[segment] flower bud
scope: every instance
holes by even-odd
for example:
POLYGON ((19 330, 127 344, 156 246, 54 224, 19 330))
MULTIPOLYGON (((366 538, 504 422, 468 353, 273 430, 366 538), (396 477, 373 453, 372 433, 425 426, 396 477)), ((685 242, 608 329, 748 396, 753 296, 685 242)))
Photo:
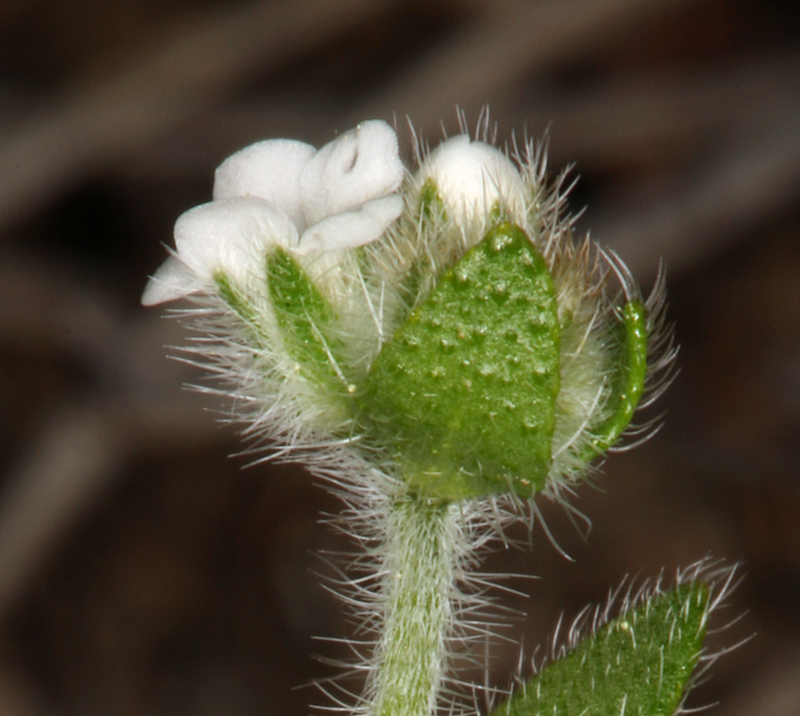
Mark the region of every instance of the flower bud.
POLYGON ((463 233, 472 239, 468 245, 472 245, 483 236, 493 216, 502 215, 524 228, 527 222, 527 203, 530 198, 518 169, 508 156, 493 146, 481 141, 470 141, 468 134, 460 134, 445 141, 430 153, 419 171, 420 182, 430 184, 453 221, 463 233))

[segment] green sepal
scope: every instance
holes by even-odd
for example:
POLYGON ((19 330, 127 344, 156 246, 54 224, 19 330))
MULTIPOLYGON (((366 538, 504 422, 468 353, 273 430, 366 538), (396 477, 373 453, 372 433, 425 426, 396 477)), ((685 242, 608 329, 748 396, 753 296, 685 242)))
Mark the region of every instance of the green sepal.
MULTIPOLYGON (((417 227, 439 227, 439 231, 430 232, 437 242, 446 241, 451 238, 441 230, 446 224, 446 212, 437 188, 432 179, 427 179, 421 188, 417 208, 418 214, 413 217, 414 227, 409 227, 409 231, 417 232, 417 227)), ((426 285, 434 279, 431 258, 426 252, 422 252, 411 262, 406 274, 400 281, 400 291, 405 297, 410 305, 413 305, 426 285)))
POLYGON ((508 222, 497 225, 440 278, 435 289, 413 312, 372 363, 359 404, 367 430, 399 462, 412 488, 430 497, 456 500, 492 493, 513 492, 527 498, 543 486, 551 464, 551 448, 555 419, 555 401, 560 385, 559 360, 560 334, 554 285, 543 257, 522 229, 508 222))
POLYGON ((677 710, 699 658, 707 626, 708 588, 703 582, 694 582, 651 598, 606 625, 580 643, 564 657, 548 665, 526 683, 519 692, 491 712, 491 716, 671 716, 677 710))
POLYGON ((343 369, 342 342, 334 335, 337 317, 329 302, 312 282, 303 269, 291 255, 280 247, 276 247, 267 255, 267 286, 275 319, 281 334, 286 352, 296 363, 296 371, 307 380, 335 394, 347 394, 353 392, 343 369))
POLYGON ((221 297, 228 305, 233 310, 237 313, 242 320, 248 323, 253 322, 255 314, 242 292, 237 289, 235 285, 231 283, 227 275, 219 269, 214 274, 214 280, 221 297))
POLYGON ((421 215, 426 218, 430 218, 434 211, 438 214, 444 215, 443 203, 440 197, 437 186, 432 179, 427 179, 420 190, 419 201, 419 210, 421 215))
POLYGON ((622 328, 625 336, 621 342, 620 361, 617 380, 613 387, 613 391, 610 401, 610 417, 598 427, 592 429, 592 437, 582 457, 586 462, 603 453, 617 441, 629 424, 644 390, 647 368, 648 337, 646 308, 641 301, 635 300, 626 303, 622 310, 622 328))
POLYGON ((259 324, 256 311, 245 295, 228 277, 223 271, 218 270, 214 273, 213 278, 220 296, 225 302, 237 315, 245 325, 258 346, 264 345, 265 337, 262 328, 259 324))

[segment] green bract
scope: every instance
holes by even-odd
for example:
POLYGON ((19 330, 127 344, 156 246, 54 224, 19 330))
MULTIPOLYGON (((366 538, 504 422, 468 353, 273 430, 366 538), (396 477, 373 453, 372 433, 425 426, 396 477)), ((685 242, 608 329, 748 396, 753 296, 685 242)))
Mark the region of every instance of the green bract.
POLYGON ((492 712, 491 716, 618 716, 623 713, 638 716, 671 716, 679 706, 700 657, 707 626, 709 607, 709 588, 704 582, 693 582, 655 596, 607 624, 578 644, 564 657, 548 665, 526 683, 519 693, 492 712))
POLYGON ((458 499, 494 492, 512 491, 528 497, 542 487, 550 468, 556 399, 560 385, 559 362, 560 332, 554 285, 542 255, 519 227, 506 222, 497 226, 441 277, 427 300, 415 309, 372 364, 359 405, 371 427, 404 466, 410 484, 430 496, 458 499))
POLYGON ((337 318, 331 306, 294 259, 284 249, 276 248, 267 257, 267 285, 277 325, 283 339, 283 347, 289 357, 296 362, 298 373, 306 380, 316 385, 323 395, 328 392, 333 396, 346 392, 349 383, 338 367, 342 362, 336 358, 341 354, 341 346, 333 332, 337 318))

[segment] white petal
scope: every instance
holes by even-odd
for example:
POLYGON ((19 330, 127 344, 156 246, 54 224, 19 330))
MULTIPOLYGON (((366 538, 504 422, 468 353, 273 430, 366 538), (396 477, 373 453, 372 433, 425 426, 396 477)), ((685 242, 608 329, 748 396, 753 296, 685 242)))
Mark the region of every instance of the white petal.
POLYGON ((359 211, 341 213, 328 217, 306 230, 302 235, 296 253, 307 256, 315 254, 362 246, 380 237, 390 224, 398 218, 404 209, 404 201, 398 194, 367 201, 359 211))
POLYGON ((303 169, 301 177, 301 189, 306 222, 310 226, 331 215, 355 210, 367 201, 388 195, 398 189, 404 176, 404 168, 399 156, 398 142, 394 130, 382 120, 365 121, 321 148, 303 169))
POLYGON ((157 270, 146 286, 141 299, 142 306, 152 306, 181 298, 192 293, 200 288, 196 277, 177 256, 170 256, 157 270))
POLYGON ((305 225, 301 202, 300 181, 301 172, 316 151, 311 145, 299 141, 284 139, 263 140, 247 147, 230 156, 216 169, 213 196, 215 200, 227 199, 244 196, 254 196, 264 199, 287 214, 301 230, 305 225))
POLYGON ((178 257, 196 276, 210 286, 216 271, 221 270, 240 287, 263 285, 265 273, 265 256, 268 247, 276 244, 289 249, 297 245, 297 232, 294 225, 287 216, 264 201, 253 197, 245 197, 212 202, 198 206, 181 215, 175 225, 175 240, 178 257))
POLYGON ((442 200, 454 219, 466 233, 483 230, 489 213, 498 201, 509 211, 516 222, 524 226, 526 222, 526 189, 519 172, 513 162, 500 150, 484 142, 470 140, 468 135, 462 133, 444 142, 431 153, 421 169, 422 180, 433 179, 442 200))

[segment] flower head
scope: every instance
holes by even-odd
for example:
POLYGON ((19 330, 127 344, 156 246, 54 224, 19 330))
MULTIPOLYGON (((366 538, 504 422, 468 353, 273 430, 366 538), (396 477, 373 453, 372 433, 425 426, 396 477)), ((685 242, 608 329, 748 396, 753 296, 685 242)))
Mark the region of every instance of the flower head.
POLYGON ((547 185, 541 151, 530 142, 512 158, 489 143, 458 134, 424 156, 415 172, 407 172, 400 161, 396 133, 383 122, 369 120, 317 150, 304 143, 284 139, 258 142, 226 159, 216 171, 213 201, 185 212, 175 224, 175 252, 155 274, 142 297, 147 306, 190 295, 203 303, 203 330, 209 330, 209 306, 220 319, 211 328, 217 347, 205 358, 228 383, 252 435, 278 442, 282 451, 330 477, 330 464, 359 464, 358 475, 382 475, 399 487, 454 502, 500 492, 526 498, 544 489, 557 494, 621 437, 653 375, 668 368, 673 352, 663 328, 663 281, 646 302, 622 263, 595 248, 588 240, 574 244, 561 181, 547 185))

